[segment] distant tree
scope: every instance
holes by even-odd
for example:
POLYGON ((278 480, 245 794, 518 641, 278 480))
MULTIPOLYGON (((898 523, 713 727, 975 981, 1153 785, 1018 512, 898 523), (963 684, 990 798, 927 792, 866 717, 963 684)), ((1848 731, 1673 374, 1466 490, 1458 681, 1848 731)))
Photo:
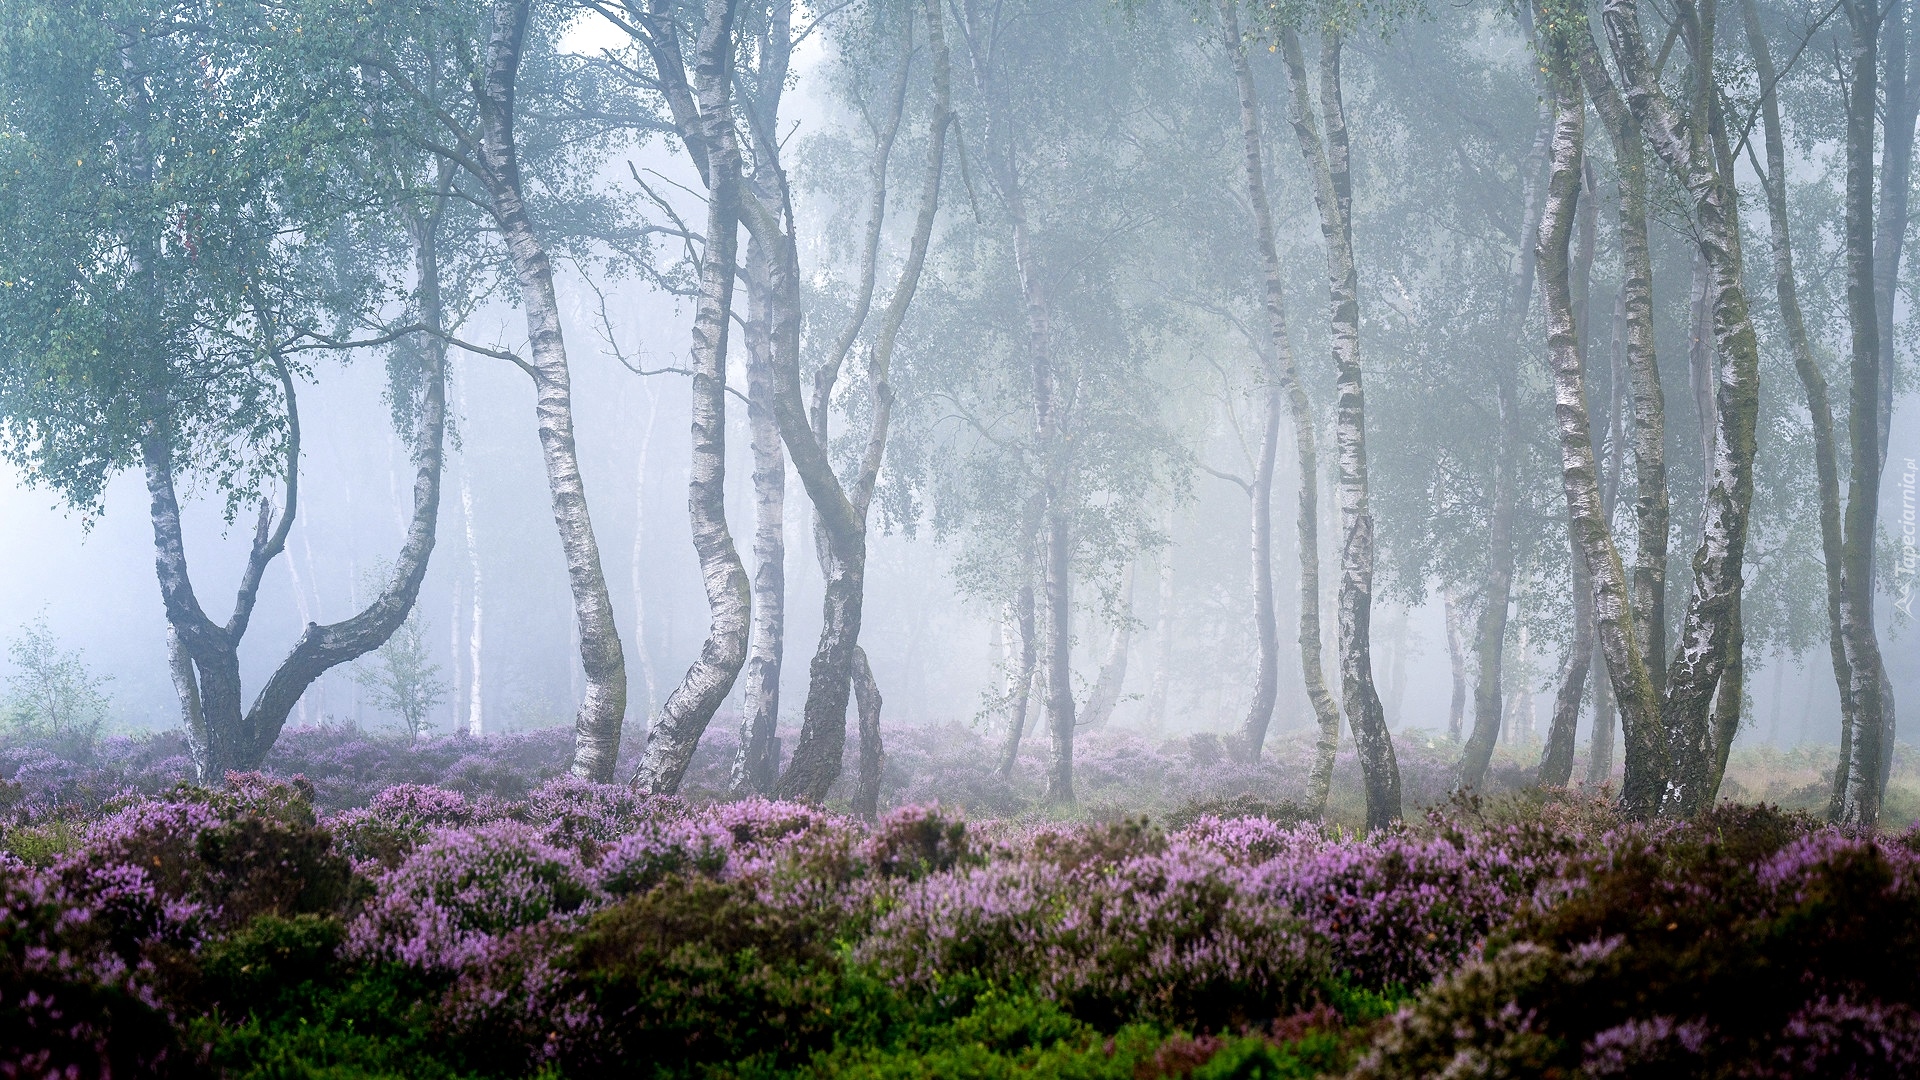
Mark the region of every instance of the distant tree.
POLYGON ((416 607, 402 624, 372 656, 356 667, 355 680, 368 690, 375 707, 398 718, 413 743, 431 727, 431 712, 445 701, 451 688, 440 676, 441 666, 432 661, 426 637, 426 624, 416 607))
POLYGON ((82 651, 63 649, 43 616, 23 624, 7 646, 11 672, 7 679, 7 693, 0 705, 0 716, 9 735, 32 744, 42 746, 70 759, 83 760, 89 757, 107 718, 110 700, 104 689, 113 676, 93 673, 82 660, 82 651))

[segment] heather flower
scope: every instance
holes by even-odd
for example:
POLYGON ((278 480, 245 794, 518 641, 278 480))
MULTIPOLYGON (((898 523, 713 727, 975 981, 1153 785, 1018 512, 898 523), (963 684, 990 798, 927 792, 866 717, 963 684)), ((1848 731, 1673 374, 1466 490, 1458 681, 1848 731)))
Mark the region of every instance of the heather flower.
POLYGON ((572 846, 609 843, 652 821, 682 816, 687 808, 678 799, 649 797, 625 786, 596 783, 566 774, 547 781, 528 797, 523 813, 525 819, 543 828, 543 833, 550 842, 572 846))
POLYGON ((376 898, 348 930, 347 953, 358 958, 389 960, 430 971, 453 971, 486 957, 504 932, 577 911, 588 898, 587 874, 575 851, 546 842, 534 828, 518 822, 502 821, 466 829, 438 828, 396 868, 376 878, 376 898))
POLYGON ((696 820, 650 823, 615 842, 602 853, 593 877, 595 886, 613 898, 648 890, 670 876, 700 874, 716 878, 726 866, 733 841, 732 834, 714 823, 696 820))

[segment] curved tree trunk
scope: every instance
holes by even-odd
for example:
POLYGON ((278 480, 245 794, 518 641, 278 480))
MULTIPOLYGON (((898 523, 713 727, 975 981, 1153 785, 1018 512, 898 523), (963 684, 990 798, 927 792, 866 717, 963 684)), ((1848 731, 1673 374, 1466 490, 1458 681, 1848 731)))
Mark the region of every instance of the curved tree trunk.
MULTIPOLYGON (((1233 62, 1238 90, 1244 176, 1255 223, 1255 236, 1262 267, 1268 342, 1260 352, 1266 386, 1265 411, 1259 455, 1250 485, 1250 578, 1258 645, 1258 656, 1252 700, 1239 737, 1239 751, 1250 763, 1259 759, 1277 698, 1280 656, 1272 577, 1272 523, 1271 496, 1284 393, 1300 383, 1287 332, 1282 274, 1264 173, 1264 149, 1257 92, 1239 21, 1236 0, 1221 0, 1221 15, 1226 47, 1233 62)), ((1309 697, 1317 709, 1321 698, 1333 712, 1319 667, 1317 600, 1315 596, 1314 643, 1310 655, 1303 640, 1302 653, 1309 697)), ((1312 588, 1318 593, 1317 527, 1312 551, 1312 588)), ((1334 712, 1334 733, 1337 740, 1338 716, 1334 712)), ((1311 420, 1305 425, 1311 440, 1311 420)))
MULTIPOLYGON (((1574 321, 1568 254, 1580 186, 1585 120, 1580 81, 1575 77, 1575 44, 1562 32, 1544 35, 1554 122, 1549 179, 1538 236, 1540 281, 1554 383, 1556 424, 1561 448, 1563 485, 1573 538, 1584 559, 1593 623, 1614 689, 1629 720, 1629 730, 1653 722, 1656 698, 1632 625, 1626 574, 1610 533, 1596 467, 1579 333, 1574 321)), ((1627 797, 1628 810, 1643 815, 1656 811, 1657 803, 1636 804, 1627 797)))
POLYGON ((1371 670, 1370 627, 1375 552, 1372 521, 1368 502, 1364 394, 1359 352, 1359 307, 1356 266, 1352 244, 1350 151, 1340 87, 1341 38, 1330 29, 1322 33, 1319 72, 1322 133, 1316 131, 1298 35, 1284 31, 1282 44, 1292 89, 1292 122, 1315 183, 1315 197, 1327 246, 1331 350, 1336 370, 1336 438, 1343 551, 1338 613, 1343 701, 1365 779, 1368 829, 1384 828, 1401 817, 1401 784, 1394 751, 1371 670))
MULTIPOLYGON (((1636 551, 1631 584, 1632 629, 1655 694, 1662 692, 1665 683, 1667 566, 1669 547, 1670 508, 1665 461, 1664 401, 1653 328, 1651 259, 1648 226, 1648 165, 1640 122, 1611 82, 1589 32, 1578 36, 1578 61, 1583 83, 1607 129, 1613 148, 1619 180, 1618 222, 1622 264, 1620 307, 1625 329, 1624 354, 1632 404, 1632 447, 1635 466, 1636 551)), ((1630 696, 1622 693, 1617 681, 1623 672, 1608 660, 1610 691, 1621 705, 1625 766, 1622 802, 1631 807, 1656 807, 1665 781, 1667 751, 1664 736, 1656 717, 1631 714, 1624 707, 1630 696)))
POLYGON ((634 777, 635 787, 652 794, 675 794, 702 734, 733 686, 745 661, 751 604, 748 577, 725 518, 725 410, 727 345, 736 271, 741 161, 729 104, 733 71, 732 4, 725 0, 709 0, 693 78, 699 113, 708 206, 705 249, 700 264, 700 291, 694 319, 692 358, 692 452, 688 502, 694 541, 709 604, 710 625, 700 656, 665 702, 634 777))
POLYGON ((579 468, 573 425, 569 369, 550 260, 536 234, 524 200, 515 136, 515 86, 531 0, 496 0, 485 69, 479 90, 483 165, 492 214, 507 249, 526 314, 531 359, 527 366, 536 389, 536 417, 554 516, 566 562, 587 688, 577 714, 573 774, 600 782, 613 781, 626 702, 625 662, 579 468))
MULTIPOLYGON (((446 358, 445 338, 428 332, 417 350, 426 375, 411 450, 415 471, 414 506, 405 541, 379 594, 367 607, 338 624, 309 624, 243 714, 238 649, 248 627, 262 577, 271 560, 281 554, 298 507, 299 420, 293 378, 283 356, 273 354, 287 408, 289 430, 285 506, 276 519, 264 501, 230 620, 222 627, 206 616, 192 590, 180 522, 169 433, 155 424, 144 431, 141 445, 156 545, 156 566, 169 623, 169 665, 181 702, 197 778, 203 783, 217 782, 229 770, 256 769, 268 754, 300 697, 325 671, 377 649, 398 629, 415 603, 435 540, 444 458, 446 358)), ((414 208, 408 220, 416 261, 416 297, 424 326, 438 331, 442 318, 436 238, 451 174, 442 169, 438 194, 427 209, 414 208)), ((270 341, 274 327, 264 325, 270 341)))

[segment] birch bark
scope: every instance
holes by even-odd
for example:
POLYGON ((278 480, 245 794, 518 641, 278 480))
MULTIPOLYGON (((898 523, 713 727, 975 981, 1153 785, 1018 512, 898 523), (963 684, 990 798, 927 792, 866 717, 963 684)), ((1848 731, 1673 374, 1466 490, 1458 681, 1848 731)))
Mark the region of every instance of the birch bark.
POLYGON ((1394 751, 1371 670, 1370 631, 1374 553, 1373 525, 1368 503, 1364 393, 1359 354, 1359 308, 1356 266, 1352 244, 1350 152, 1341 92, 1341 40, 1337 31, 1322 32, 1319 66, 1321 130, 1316 130, 1298 34, 1284 30, 1281 41, 1292 90, 1292 121, 1314 183, 1328 261, 1331 350, 1337 372, 1336 441, 1343 544, 1339 598, 1339 629, 1343 701, 1365 779, 1368 829, 1385 828, 1401 817, 1401 784, 1394 751))
MULTIPOLYGON (((1659 156, 1683 179, 1710 271, 1709 290, 1715 340, 1715 445, 1701 542, 1693 558, 1693 581, 1661 702, 1661 721, 1668 739, 1669 770, 1661 802, 1667 813, 1690 815, 1704 809, 1711 763, 1708 720, 1715 689, 1727 665, 1737 614, 1752 495, 1758 396, 1757 339, 1748 313, 1736 191, 1717 81, 1713 71, 1713 20, 1687 0, 1678 5, 1679 25, 1694 59, 1688 81, 1689 101, 1683 114, 1659 86, 1646 52, 1635 0, 1606 0, 1602 16, 1630 107, 1659 156)), ((1616 692, 1626 700, 1616 674, 1616 692)))
POLYGON ((1233 61, 1239 98, 1243 165, 1263 277, 1263 302, 1268 342, 1262 353, 1268 392, 1262 446, 1252 494, 1252 554, 1256 617, 1261 651, 1254 701, 1242 734, 1242 746, 1251 759, 1257 759, 1277 696, 1279 653, 1271 574, 1271 487, 1279 433, 1280 397, 1284 394, 1294 431, 1299 471, 1299 492, 1296 512, 1299 602, 1297 636, 1304 686, 1320 732, 1309 782, 1309 800, 1318 812, 1324 812, 1341 721, 1323 672, 1319 602, 1318 447, 1311 405, 1292 352, 1285 307, 1284 283, 1265 178, 1265 149, 1256 87, 1239 22, 1237 0, 1222 0, 1221 9, 1227 49, 1233 61))
POLYGON ((751 599, 746 571, 725 516, 725 425, 726 363, 737 261, 741 159, 732 113, 735 5, 728 0, 708 0, 697 46, 692 84, 707 197, 706 245, 701 258, 692 347, 692 451, 688 503, 694 541, 709 605, 710 624, 701 654, 663 705, 633 780, 637 789, 650 794, 675 794, 703 732, 734 685, 747 656, 751 599))
POLYGON ((483 73, 478 81, 482 171, 492 214, 510 256, 526 317, 531 356, 528 367, 535 386, 537 424, 552 505, 567 569, 586 687, 576 718, 573 774, 600 782, 613 781, 626 702, 625 663, 579 466, 573 422, 570 375, 550 259, 535 230, 525 201, 516 140, 516 83, 532 0, 495 0, 483 73))

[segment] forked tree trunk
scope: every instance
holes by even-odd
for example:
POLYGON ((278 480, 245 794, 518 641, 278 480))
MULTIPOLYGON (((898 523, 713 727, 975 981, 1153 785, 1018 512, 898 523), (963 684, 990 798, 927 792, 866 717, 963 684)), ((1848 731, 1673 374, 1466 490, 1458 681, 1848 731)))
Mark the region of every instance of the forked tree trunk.
POLYGON ((1336 31, 1322 31, 1319 69, 1321 130, 1316 130, 1298 35, 1283 31, 1282 44, 1292 90, 1292 122, 1314 181, 1315 197, 1327 246, 1331 351, 1337 372, 1336 440, 1339 484, 1338 493, 1343 539, 1338 616, 1343 702, 1365 779, 1368 829, 1386 828, 1401 817, 1401 784, 1394 751, 1371 670, 1370 627, 1375 555, 1373 525, 1368 502, 1364 394, 1359 352, 1359 308, 1357 272, 1352 243, 1350 151, 1341 92, 1341 38, 1336 31))
MULTIPOLYGON (((228 771, 258 768, 304 692, 328 670, 377 649, 402 625, 416 600, 435 540, 444 459, 446 359, 437 245, 437 231, 452 179, 445 168, 428 206, 405 208, 416 264, 416 298, 425 332, 416 353, 425 368, 420 406, 410 448, 415 470, 412 513, 405 540, 380 591, 366 607, 341 623, 309 625, 243 713, 238 649, 246 632, 266 567, 282 553, 298 507, 299 418, 292 374, 282 354, 271 353, 288 412, 288 456, 284 483, 286 504, 275 520, 270 503, 263 503, 231 618, 222 626, 205 614, 192 588, 174 483, 172 434, 164 427, 165 408, 156 406, 141 441, 156 547, 156 567, 168 621, 169 666, 187 726, 189 748, 200 783, 215 783, 228 771)), ((270 341, 278 331, 269 321, 262 328, 270 341)))
MULTIPOLYGON (((1555 415, 1561 451, 1563 484, 1572 534, 1586 564, 1593 624, 1613 687, 1628 718, 1628 726, 1653 724, 1657 702, 1632 624, 1627 578, 1606 518, 1593 449, 1584 368, 1569 279, 1568 252, 1579 193, 1586 112, 1575 70, 1575 43, 1563 29, 1542 35, 1554 121, 1549 179, 1538 236, 1540 278, 1555 396, 1555 415)), ((1643 816, 1656 811, 1657 803, 1635 804, 1629 799, 1627 808, 1643 816)))
POLYGON ((613 781, 626 702, 625 662, 579 468, 574 433, 569 369, 550 260, 536 233, 525 203, 515 133, 515 86, 532 0, 495 0, 485 74, 479 85, 483 170, 492 214, 507 249, 526 316, 531 359, 527 366, 536 389, 536 417, 552 505, 566 563, 586 687, 575 721, 574 775, 600 782, 613 781))
POLYGON ((664 704, 633 779, 638 790, 652 794, 675 794, 705 728, 734 685, 747 656, 751 601, 748 577, 725 517, 725 432, 727 349, 736 272, 741 158, 732 118, 731 89, 734 53, 732 22, 735 6, 726 0, 709 0, 699 40, 693 85, 698 113, 708 211, 692 337, 692 446, 688 504, 693 536, 709 606, 709 629, 700 655, 664 704))
MULTIPOLYGON (((1692 814, 1704 809, 1711 766, 1709 715, 1714 693, 1727 664, 1737 615, 1752 498, 1758 398, 1757 339, 1748 310, 1732 157, 1718 83, 1713 72, 1713 25, 1689 7, 1679 12, 1693 57, 1687 109, 1678 111, 1661 90, 1646 51, 1635 0, 1606 0, 1603 16, 1631 109, 1658 154, 1680 176, 1689 197, 1710 271, 1710 299, 1715 337, 1715 444, 1701 543, 1694 556, 1692 586, 1661 703, 1661 724, 1669 741, 1669 766, 1662 805, 1667 813, 1692 814)), ((1616 671, 1616 693, 1623 691, 1616 671)))
MULTIPOLYGON (((1614 152, 1619 188, 1617 224, 1622 262, 1620 309, 1625 328, 1624 355, 1632 402, 1632 439, 1636 492, 1635 506, 1636 542, 1632 582, 1634 628, 1656 694, 1664 689, 1667 648, 1666 579, 1671 514, 1665 462, 1665 413, 1653 324, 1648 162, 1640 124, 1605 71, 1590 34, 1582 34, 1577 41, 1582 80, 1608 132, 1614 152)), ((1657 729, 1639 730, 1625 729, 1627 774, 1623 790, 1632 789, 1636 800, 1664 783, 1665 745, 1657 729)))
MULTIPOLYGON (((784 442, 816 512, 816 533, 825 583, 821 637, 809 669, 809 688, 800 736, 789 764, 774 788, 777 796, 820 803, 840 773, 863 608, 867 518, 888 437, 893 397, 889 379, 891 355, 923 270, 939 199, 947 126, 951 121, 949 64, 942 7, 929 1, 923 8, 932 67, 926 163, 908 253, 868 349, 867 376, 872 406, 864 451, 855 474, 844 485, 827 454, 827 423, 835 377, 860 331, 870 299, 880 225, 884 215, 886 166, 892 135, 880 139, 873 176, 874 190, 859 312, 836 343, 836 353, 816 378, 811 417, 799 383, 801 299, 798 253, 786 197, 777 207, 754 199, 747 220, 756 238, 769 243, 776 304, 773 335, 776 413, 784 442)), ((778 135, 761 122, 753 130, 757 165, 784 184, 778 165, 778 135)), ((904 77, 896 96, 891 124, 897 129, 904 92, 904 77)), ((910 24, 903 28, 903 48, 911 51, 910 24)))

